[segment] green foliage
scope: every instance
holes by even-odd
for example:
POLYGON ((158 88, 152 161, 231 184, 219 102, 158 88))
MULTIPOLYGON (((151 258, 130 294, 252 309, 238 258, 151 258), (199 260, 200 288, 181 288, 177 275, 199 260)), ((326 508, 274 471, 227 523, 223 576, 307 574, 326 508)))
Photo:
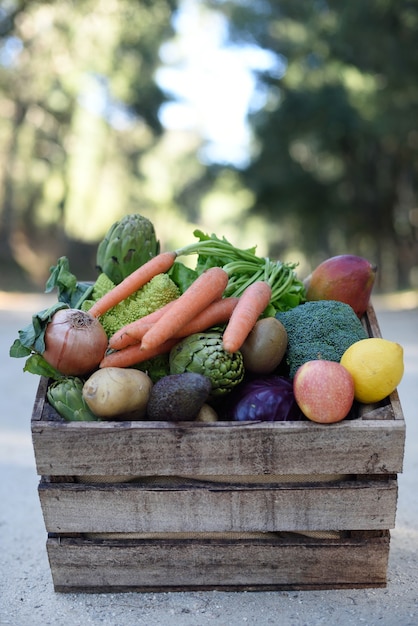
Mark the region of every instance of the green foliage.
POLYGON ((50 307, 32 315, 32 320, 27 326, 18 331, 18 338, 15 339, 9 351, 9 356, 13 358, 26 358, 25 364, 23 370, 36 375, 43 376, 56 380, 63 376, 56 369, 46 362, 42 355, 45 350, 45 334, 47 326, 56 312, 61 309, 69 307, 65 302, 56 302, 50 307))
POLYGON ((50 275, 46 283, 45 292, 49 293, 57 288, 57 297, 58 301, 67 304, 69 308, 81 308, 82 302, 92 293, 93 287, 91 283, 78 281, 76 277, 71 271, 69 261, 67 257, 60 257, 55 266, 51 266, 50 271, 50 275))
POLYGON ((21 330, 18 331, 19 339, 16 339, 10 350, 10 356, 17 358, 28 356, 33 351, 42 354, 45 350, 45 333, 46 327, 56 312, 64 308, 68 308, 67 304, 61 302, 57 302, 50 307, 37 313, 33 314, 31 323, 21 330))
POLYGON ((107 225, 140 204, 149 212, 153 207, 149 190, 143 184, 142 160, 156 145, 162 132, 158 112, 166 97, 156 83, 155 74, 160 64, 159 47, 173 32, 171 21, 176 0, 160 0, 145 2, 82 0, 76 3, 60 0, 56 2, 7 3, 0 16, 0 167, 3 174, 0 196, 0 241, 3 256, 10 259, 17 251, 10 245, 11 239, 19 244, 18 261, 41 283, 51 261, 67 251, 71 239, 94 242, 102 237, 107 225), (32 254, 38 256, 38 266, 34 267, 32 254))
POLYGON ((256 245, 248 249, 237 248, 224 237, 220 238, 214 234, 208 235, 197 229, 193 233, 198 238, 198 242, 190 244, 176 251, 177 256, 194 254, 198 255, 195 271, 197 275, 214 266, 222 267, 228 275, 228 283, 223 296, 232 297, 239 297, 249 285, 257 281, 265 281, 270 285, 272 292, 269 305, 263 315, 274 315, 277 311, 286 310, 294 307, 305 300, 305 289, 303 284, 297 277, 295 271, 296 263, 285 263, 278 260, 274 261, 267 257, 256 256, 256 245))
MULTIPOLYGON (((0 255, 7 263, 13 259, 41 285, 53 259, 68 253, 75 240, 94 245, 116 219, 138 209, 154 221, 163 243, 169 247, 183 225, 204 223, 205 197, 215 197, 217 189, 228 195, 222 184, 223 166, 207 168, 196 156, 202 140, 191 132, 176 140, 162 129, 158 113, 167 96, 160 91, 154 76, 161 63, 160 47, 173 36, 173 15, 178 3, 174 0, 100 2, 96 0, 39 2, 7 2, 0 15, 0 167, 3 175, 0 196, 0 255)), ((249 168, 233 172, 236 187, 246 190, 243 214, 263 218, 268 224, 268 255, 279 259, 296 250, 311 266, 333 254, 351 252, 366 256, 379 266, 376 289, 412 286, 414 267, 418 266, 417 225, 418 144, 416 126, 418 52, 417 48, 418 22, 416 5, 406 0, 394 0, 347 3, 343 0, 324 2, 207 0, 203 3, 226 15, 232 44, 257 45, 277 59, 276 68, 256 71, 257 99, 264 106, 254 106, 249 118, 254 140, 249 168)), ((239 195, 230 188, 231 203, 239 195)))
MULTIPOLYGON (((264 216, 273 224, 286 224, 292 226, 288 243, 304 251, 312 261, 312 266, 327 256, 352 251, 373 259, 380 268, 378 279, 380 287, 390 287, 390 276, 395 276, 399 286, 408 286, 410 267, 418 264, 417 225, 410 215, 417 203, 418 146, 416 127, 418 52, 415 43, 418 37, 418 12, 416 4, 403 0, 359 2, 297 2, 285 0, 250 3, 238 0, 208 2, 229 17, 232 41, 236 44, 251 42, 274 54, 277 61, 276 68, 257 73, 258 83, 266 103, 249 117, 255 137, 255 158, 241 176, 256 195, 253 211, 264 216)), ((271 254, 278 254, 273 242, 271 254)))

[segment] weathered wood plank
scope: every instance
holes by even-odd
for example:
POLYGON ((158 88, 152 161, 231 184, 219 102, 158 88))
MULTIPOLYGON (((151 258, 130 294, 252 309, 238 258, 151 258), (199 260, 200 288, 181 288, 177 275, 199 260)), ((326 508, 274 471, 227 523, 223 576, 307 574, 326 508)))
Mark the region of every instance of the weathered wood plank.
POLYGON ((252 532, 339 530, 373 530, 393 528, 395 524, 397 493, 397 483, 394 479, 386 481, 349 481, 326 484, 301 484, 239 485, 209 483, 175 485, 163 484, 150 486, 145 484, 130 483, 111 485, 91 485, 40 482, 39 493, 47 532, 60 533, 84 533, 209 532, 252 532))
POLYGON ((370 301, 365 314, 361 320, 364 327, 369 336, 374 337, 382 337, 380 328, 374 307, 371 301, 370 301))
POLYGON ((48 538, 47 547, 55 590, 62 592, 145 591, 156 590, 213 588, 211 589, 308 589, 375 587, 385 586, 389 548, 389 533, 382 536, 351 538, 337 541, 331 540, 296 539, 224 540, 110 541, 97 541, 82 539, 48 538))
POLYGON ((32 433, 38 474, 44 475, 181 475, 190 476, 209 475, 343 473, 398 473, 402 470, 405 430, 403 420, 364 420, 355 419, 334 424, 322 425, 311 422, 243 423, 220 422, 213 424, 184 423, 175 425, 167 422, 53 423, 33 423, 32 433))

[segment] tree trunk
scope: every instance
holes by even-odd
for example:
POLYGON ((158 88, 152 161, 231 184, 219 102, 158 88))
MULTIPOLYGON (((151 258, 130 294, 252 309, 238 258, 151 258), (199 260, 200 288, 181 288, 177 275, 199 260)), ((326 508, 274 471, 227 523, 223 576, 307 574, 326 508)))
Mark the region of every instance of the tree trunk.
POLYGON ((0 211, 1 218, 0 225, 0 257, 3 262, 14 263, 14 257, 11 242, 12 236, 15 228, 16 212, 14 209, 14 175, 18 158, 18 140, 20 129, 23 123, 27 110, 27 106, 21 102, 15 101, 15 110, 9 145, 5 152, 4 169, 4 188, 3 205, 0 211))

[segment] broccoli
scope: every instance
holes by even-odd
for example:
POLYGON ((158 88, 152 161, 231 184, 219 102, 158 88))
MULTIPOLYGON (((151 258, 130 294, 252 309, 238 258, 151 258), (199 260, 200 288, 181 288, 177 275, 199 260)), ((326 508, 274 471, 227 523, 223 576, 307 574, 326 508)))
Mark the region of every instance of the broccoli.
MULTIPOLYGON (((112 336, 115 332, 127 324, 148 314, 160 308, 167 303, 177 298, 180 294, 180 290, 170 277, 165 272, 154 277, 140 289, 104 314, 99 319, 108 337, 112 336)), ((91 300, 85 300, 82 305, 82 310, 89 310, 94 302, 107 292, 114 287, 114 283, 110 280, 106 274, 101 273, 98 277, 94 285, 91 300)))
POLYGON ((368 336, 360 320, 350 305, 334 300, 320 300, 316 301, 309 301, 284 312, 278 312, 275 317, 285 326, 288 336, 288 344, 285 356, 285 362, 289 369, 289 377, 293 378, 298 368, 304 363, 311 360, 322 359, 339 362, 342 356, 348 347, 357 341, 367 338, 368 336))

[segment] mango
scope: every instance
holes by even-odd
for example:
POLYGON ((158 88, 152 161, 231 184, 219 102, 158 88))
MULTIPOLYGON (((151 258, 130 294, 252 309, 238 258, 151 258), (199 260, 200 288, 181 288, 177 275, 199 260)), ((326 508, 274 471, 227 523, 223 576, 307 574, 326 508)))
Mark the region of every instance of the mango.
POLYGON ((350 305, 360 319, 367 309, 376 277, 377 267, 365 258, 349 254, 345 254, 328 258, 317 266, 304 280, 307 300, 337 300, 350 305))

